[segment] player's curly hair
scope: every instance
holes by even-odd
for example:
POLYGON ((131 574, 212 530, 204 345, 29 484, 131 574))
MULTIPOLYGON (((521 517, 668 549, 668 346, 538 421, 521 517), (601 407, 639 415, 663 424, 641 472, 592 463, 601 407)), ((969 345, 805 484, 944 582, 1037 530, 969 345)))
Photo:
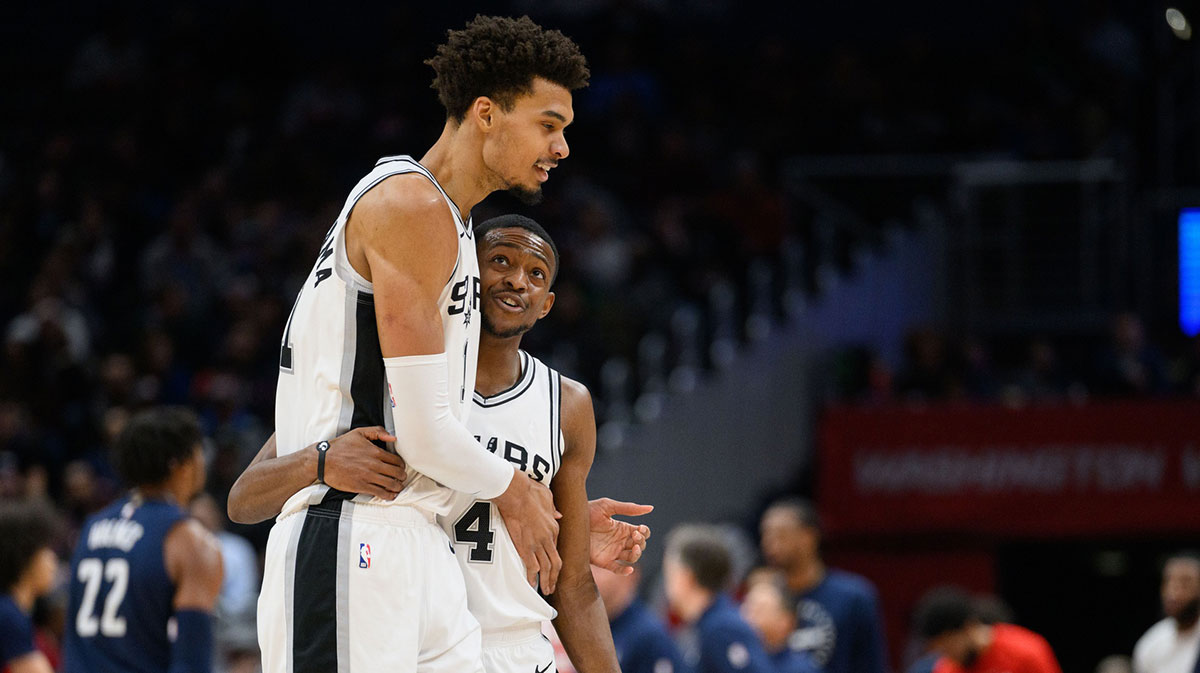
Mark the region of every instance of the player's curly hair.
POLYGON ((534 77, 540 77, 572 91, 586 86, 590 74, 584 57, 575 43, 558 30, 546 30, 525 15, 518 19, 477 15, 463 30, 449 30, 447 41, 437 47, 436 55, 424 62, 436 72, 432 85, 449 118, 461 123, 474 100, 483 95, 495 100, 505 111, 510 110, 518 97, 531 91, 534 77))
POLYGON ((191 458, 203 439, 203 435, 198 418, 190 410, 180 407, 159 407, 142 411, 129 420, 113 447, 113 462, 118 473, 130 487, 147 486, 161 484, 178 465, 191 458))
POLYGON ((60 530, 60 523, 55 513, 48 507, 38 503, 22 502, 0 503, 0 543, 0 592, 9 592, 30 566, 39 550, 52 546, 60 530))

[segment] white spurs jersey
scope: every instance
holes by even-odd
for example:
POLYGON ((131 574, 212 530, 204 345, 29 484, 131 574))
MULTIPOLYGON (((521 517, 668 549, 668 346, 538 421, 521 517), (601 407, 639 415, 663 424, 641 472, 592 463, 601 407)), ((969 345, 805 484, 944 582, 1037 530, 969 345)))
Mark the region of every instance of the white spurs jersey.
MULTIPOLYGON (((438 517, 439 523, 453 542, 455 555, 463 571, 470 611, 479 621, 485 637, 490 633, 554 619, 557 613, 526 580, 525 567, 494 504, 456 492, 449 514, 438 517)), ((547 487, 561 464, 563 441, 560 418, 561 400, 561 375, 521 350, 522 373, 517 383, 508 390, 487 398, 474 393, 474 406, 467 427, 489 451, 501 456, 547 487)))
MULTIPOLYGON (((449 397, 454 415, 463 421, 470 408, 469 397, 474 388, 478 347, 480 278, 470 219, 464 223, 460 212, 430 172, 409 156, 384 157, 354 188, 329 232, 296 300, 282 338, 276 405, 277 454, 284 455, 359 427, 380 425, 395 433, 376 322, 373 288, 348 262, 344 234, 351 211, 362 196, 390 176, 419 172, 440 190, 454 219, 459 240, 457 263, 438 300, 449 366, 449 397)), ((391 502, 360 495, 355 499, 379 504, 416 505, 438 514, 447 511, 453 491, 410 469, 406 488, 391 502)), ((284 514, 329 497, 351 497, 322 484, 304 488, 285 503, 284 514)))

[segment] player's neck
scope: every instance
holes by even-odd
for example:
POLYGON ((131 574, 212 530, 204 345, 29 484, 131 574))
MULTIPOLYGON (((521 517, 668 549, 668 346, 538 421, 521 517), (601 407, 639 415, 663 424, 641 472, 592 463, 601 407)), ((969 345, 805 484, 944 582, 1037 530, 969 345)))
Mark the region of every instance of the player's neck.
POLYGON ((32 587, 28 586, 26 582, 19 581, 12 587, 11 596, 13 601, 21 611, 27 614, 31 613, 35 602, 36 596, 32 587))
POLYGON ((475 389, 479 394, 485 397, 493 396, 514 386, 521 377, 521 359, 519 354, 520 336, 505 338, 494 337, 487 334, 481 334, 479 349, 475 389))
POLYGON ((421 165, 430 171, 457 207, 464 219, 468 218, 471 210, 494 190, 485 177, 480 151, 466 130, 455 124, 447 122, 440 137, 420 160, 421 165))
POLYGON ((806 592, 817 586, 824 578, 826 574, 826 569, 822 561, 818 558, 798 564, 788 571, 788 585, 791 590, 801 593, 806 592))
POLYGON ((170 502, 182 506, 185 504, 185 499, 179 489, 168 480, 160 484, 152 485, 144 485, 134 488, 132 492, 135 496, 139 496, 144 500, 157 500, 170 502))
POLYGON ((683 621, 689 624, 693 624, 698 621, 716 600, 716 595, 705 591, 696 591, 681 598, 676 606, 676 610, 683 621))

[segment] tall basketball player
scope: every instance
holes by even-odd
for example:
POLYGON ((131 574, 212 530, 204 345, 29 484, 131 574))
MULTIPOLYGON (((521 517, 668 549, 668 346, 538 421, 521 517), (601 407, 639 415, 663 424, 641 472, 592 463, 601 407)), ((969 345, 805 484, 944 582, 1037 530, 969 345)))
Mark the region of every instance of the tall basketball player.
MULTIPOLYGON (((487 673, 527 673, 530 667, 543 672, 553 669, 553 650, 539 632, 542 621, 553 620, 571 659, 582 673, 618 670, 606 615, 592 579, 588 561, 615 569, 615 557, 643 541, 640 530, 627 537, 610 534, 615 525, 629 525, 611 520, 612 501, 587 502, 586 481, 595 449, 595 424, 587 388, 560 375, 520 349, 521 336, 552 308, 554 296, 550 289, 558 267, 558 254, 550 236, 535 221, 511 214, 489 220, 475 229, 481 273, 482 321, 478 370, 469 427, 489 452, 501 456, 534 479, 549 484, 563 517, 558 545, 564 563, 558 589, 546 600, 530 585, 504 521, 491 503, 459 492, 449 512, 438 520, 454 544, 455 554, 465 577, 470 610, 481 623, 484 667, 487 673), (589 521, 597 521, 603 532, 593 531, 589 541, 589 521)), ((287 466, 288 458, 271 458, 269 442, 231 490, 230 509, 259 519, 277 511, 289 493, 312 477, 302 464, 287 466)), ((380 429, 360 429, 338 438, 339 454, 364 465, 374 460, 365 435, 379 438, 380 429)), ((379 469, 362 470, 364 484, 377 481, 374 476, 392 467, 381 460, 379 469)), ((649 510, 633 507, 624 511, 635 514, 649 510)))
MULTIPOLYGON (((409 472, 404 489, 392 500, 339 491, 321 483, 303 489, 288 500, 269 537, 258 618, 260 644, 266 673, 317 673, 384 670, 461 673, 480 670, 479 626, 467 610, 462 574, 435 517, 449 513, 456 490, 493 503, 504 518, 531 581, 536 578, 546 594, 554 591, 559 570, 556 514, 550 490, 476 442, 463 425, 474 384, 478 345, 480 282, 469 213, 489 193, 503 188, 535 201, 550 170, 569 154, 563 131, 573 118, 571 91, 585 85, 589 71, 576 45, 557 31, 546 31, 528 19, 476 17, 465 29, 451 32, 429 63, 437 73, 433 84, 448 115, 441 135, 419 162, 407 156, 385 158, 352 190, 296 300, 282 339, 276 413, 278 454, 286 455, 361 426, 383 426, 391 430, 409 472)), ((324 477, 319 457, 316 479, 324 477)))
POLYGON ((222 583, 222 563, 218 541, 197 521, 190 518, 185 505, 204 487, 205 466, 199 425, 194 415, 180 408, 160 408, 141 413, 131 419, 115 445, 115 468, 132 488, 128 494, 88 519, 80 534, 70 567, 70 592, 63 660, 65 673, 209 673, 212 669, 213 632, 211 615, 222 583))

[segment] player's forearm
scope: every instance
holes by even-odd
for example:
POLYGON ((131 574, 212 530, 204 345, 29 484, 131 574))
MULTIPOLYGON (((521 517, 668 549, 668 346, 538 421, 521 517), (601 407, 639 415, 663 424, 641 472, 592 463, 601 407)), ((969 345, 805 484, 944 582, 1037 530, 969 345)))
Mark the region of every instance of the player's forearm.
POLYGON ((615 651, 605 608, 589 572, 583 577, 560 576, 558 588, 548 599, 558 612, 558 616, 553 623, 567 653, 579 673, 621 673, 615 651))
POLYGON ((228 513, 231 520, 237 523, 250 524, 266 520, 279 514, 287 500, 294 494, 315 482, 317 467, 317 453, 312 447, 286 455, 252 463, 242 474, 231 488, 228 501, 228 513))
POLYGON ((404 429, 397 431, 397 451, 409 466, 448 487, 488 501, 504 493, 515 474, 513 467, 502 458, 487 451, 451 412, 448 393, 448 379, 446 355, 441 353, 436 355, 409 356, 384 359, 388 383, 391 390, 394 427, 404 429))

